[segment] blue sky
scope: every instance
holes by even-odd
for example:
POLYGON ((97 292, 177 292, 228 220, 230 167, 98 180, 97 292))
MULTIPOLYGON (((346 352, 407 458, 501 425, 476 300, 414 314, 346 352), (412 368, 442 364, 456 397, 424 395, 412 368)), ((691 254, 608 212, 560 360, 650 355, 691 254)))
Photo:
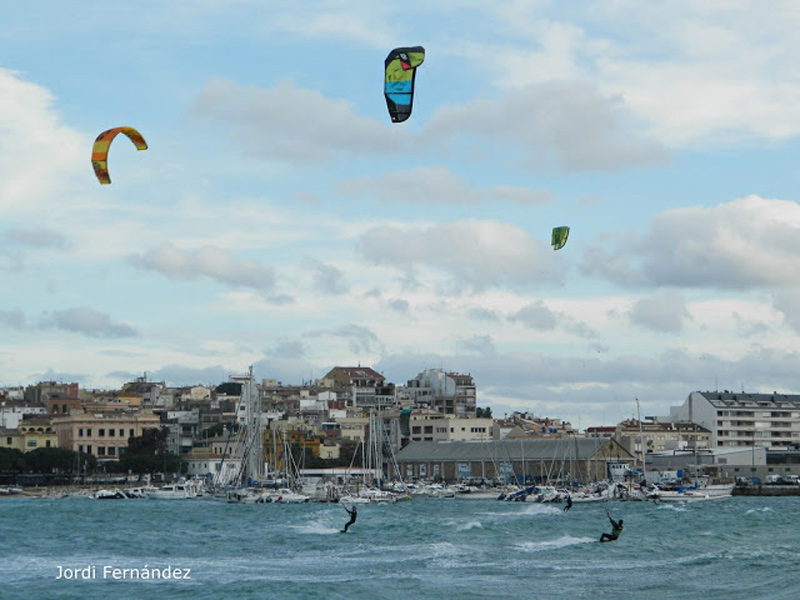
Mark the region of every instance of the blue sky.
POLYGON ((646 415, 663 415, 697 389, 800 392, 800 208, 797 203, 800 120, 800 72, 796 65, 800 9, 795 2, 724 2, 460 2, 305 1, 37 2, 5 0, 0 36, 0 384, 25 385, 45 378, 80 382, 83 387, 113 388, 141 374, 173 384, 218 383, 254 364, 257 376, 294 384, 321 376, 335 365, 370 365, 399 385, 431 366, 473 374, 480 403, 498 415, 518 409, 569 420, 576 426, 611 424, 635 414, 635 397, 646 415), (424 45, 426 60, 418 70, 413 115, 405 123, 391 124, 382 94, 383 60, 393 47, 424 45), (93 138, 106 128, 136 126, 150 146, 140 153, 123 137, 113 143, 109 158, 112 185, 99 185, 89 162, 93 138), (569 243, 557 253, 549 247, 550 231, 556 225, 571 226, 569 243))

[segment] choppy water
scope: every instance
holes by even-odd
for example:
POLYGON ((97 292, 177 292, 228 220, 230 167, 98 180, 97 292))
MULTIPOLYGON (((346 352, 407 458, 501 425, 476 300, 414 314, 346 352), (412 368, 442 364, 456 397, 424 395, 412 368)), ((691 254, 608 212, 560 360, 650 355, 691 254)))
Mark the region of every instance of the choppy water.
POLYGON ((800 545, 796 526, 800 512, 800 498, 738 498, 676 506, 618 502, 575 506, 565 514, 558 506, 465 499, 416 499, 391 505, 361 505, 356 523, 346 535, 338 532, 349 516, 336 504, 277 505, 231 505, 200 500, 172 501, 11 498, 0 501, 0 596, 3 600, 56 598, 89 600, 116 598, 267 599, 435 599, 610 598, 795 599, 800 597, 800 545), (188 580, 125 580, 102 576, 104 567, 191 570, 188 580), (617 543, 597 544, 601 532, 611 530, 604 508, 608 507, 615 518, 624 518, 626 528, 617 543), (58 580, 59 567, 80 569, 95 566, 92 580, 58 580))

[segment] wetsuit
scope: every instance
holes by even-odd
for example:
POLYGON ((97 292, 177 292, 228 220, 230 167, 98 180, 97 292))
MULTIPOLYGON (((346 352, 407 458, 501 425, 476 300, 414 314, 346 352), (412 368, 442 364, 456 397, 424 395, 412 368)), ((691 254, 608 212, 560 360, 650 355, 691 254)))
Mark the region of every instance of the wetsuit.
POLYGON ((602 542, 606 542, 613 541, 617 539, 621 533, 623 528, 623 522, 622 518, 618 523, 609 517, 612 525, 612 533, 603 533, 599 541, 602 542))
POLYGON ((347 532, 349 526, 356 522, 357 514, 355 504, 352 509, 353 510, 348 510, 345 506, 345 510, 350 514, 350 519, 348 523, 346 523, 342 532, 347 532))

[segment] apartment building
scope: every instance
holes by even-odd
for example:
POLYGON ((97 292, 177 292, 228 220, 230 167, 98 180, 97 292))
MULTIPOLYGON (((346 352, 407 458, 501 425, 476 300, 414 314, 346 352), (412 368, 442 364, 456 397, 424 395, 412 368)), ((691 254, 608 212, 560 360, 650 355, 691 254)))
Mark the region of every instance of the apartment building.
POLYGON ((690 393, 683 405, 670 408, 670 415, 675 418, 696 423, 711 431, 711 447, 746 447, 761 446, 769 450, 785 450, 796 447, 800 442, 800 395, 791 395, 774 393, 754 393, 734 392, 726 391, 702 392, 697 391, 690 393))
POLYGON ((100 460, 116 460, 127 448, 129 438, 141 436, 146 429, 160 428, 160 418, 151 411, 131 412, 116 411, 101 413, 75 413, 65 416, 59 416, 52 419, 53 428, 57 434, 59 447, 94 455, 100 460))

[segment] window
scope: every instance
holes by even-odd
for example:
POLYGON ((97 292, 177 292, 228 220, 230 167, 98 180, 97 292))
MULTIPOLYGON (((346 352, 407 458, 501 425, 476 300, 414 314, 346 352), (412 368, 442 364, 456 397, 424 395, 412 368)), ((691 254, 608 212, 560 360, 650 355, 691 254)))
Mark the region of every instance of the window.
POLYGON ((33 439, 29 439, 31 440, 27 440, 27 446, 30 447, 36 447, 37 445, 37 440, 33 439))
POLYGON ((100 428, 98 434, 100 437, 104 437, 105 435, 105 430, 104 428, 100 428))
POLYGON ((86 448, 86 454, 92 455, 92 447, 91 445, 87 445, 86 448))
POLYGON ((116 449, 114 446, 110 446, 109 448, 108 446, 108 455, 111 456, 115 456, 116 454, 116 449))
POLYGON ((46 447, 49 448, 51 447, 51 440, 46 440, 46 447))
POLYGON ((79 428, 78 431, 78 437, 82 437, 84 436, 84 432, 83 428, 79 428))
POLYGON ((129 430, 129 437, 133 437, 135 436, 133 427, 130 429, 129 430))
POLYGON ((83 445, 79 445, 78 448, 79 453, 83 453, 84 452, 84 448, 83 445))
POLYGON ((105 446, 98 446, 97 451, 97 455, 100 456, 105 456, 105 446))
POLYGON ((115 430, 112 428, 110 428, 109 431, 109 435, 110 437, 114 437, 115 433, 115 430))
POLYGON ((86 433, 87 437, 92 437, 92 430, 91 428, 87 428, 86 433))
POLYGON ((120 428, 119 431, 119 437, 124 437, 124 428, 120 428))

